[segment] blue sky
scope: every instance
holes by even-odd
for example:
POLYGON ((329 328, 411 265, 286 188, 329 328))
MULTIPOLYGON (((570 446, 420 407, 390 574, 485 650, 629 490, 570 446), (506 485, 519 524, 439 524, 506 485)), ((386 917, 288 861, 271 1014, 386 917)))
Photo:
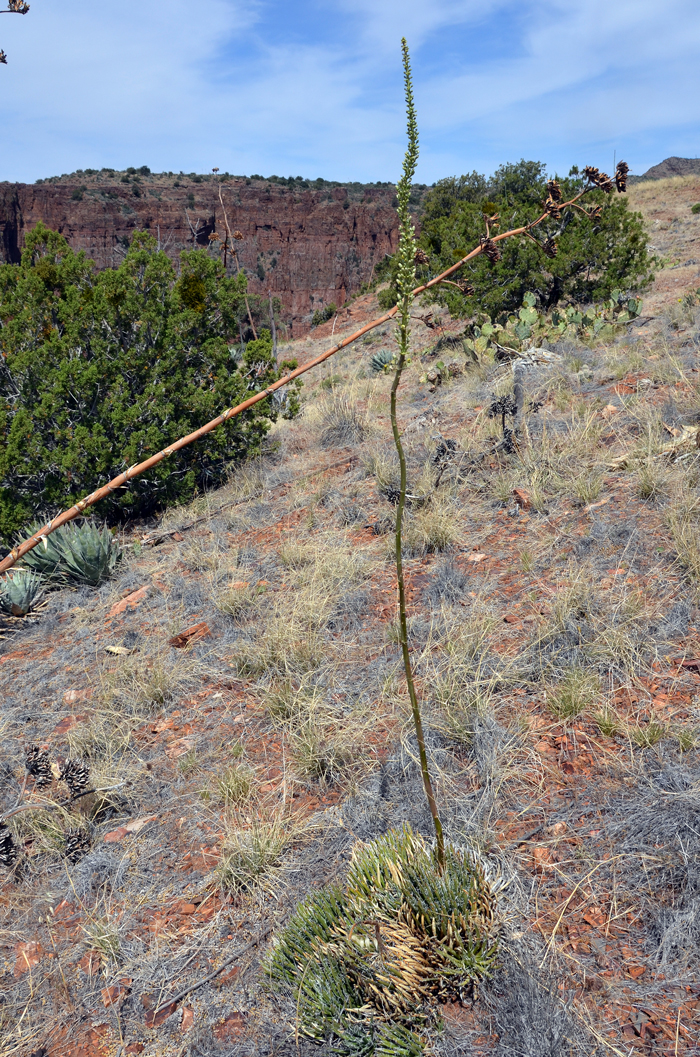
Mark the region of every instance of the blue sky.
POLYGON ((669 155, 700 156, 700 3, 692 0, 315 0, 32 0, 29 15, 0 17, 0 46, 8 53, 9 65, 0 67, 0 180, 32 180, 88 167, 147 165, 154 171, 207 171, 215 166, 235 174, 296 175, 342 180, 396 180, 405 144, 399 38, 405 34, 411 47, 421 143, 417 181, 426 182, 474 170, 489 173, 502 162, 527 158, 545 161, 551 173, 587 163, 611 170, 614 152, 638 174, 669 155))

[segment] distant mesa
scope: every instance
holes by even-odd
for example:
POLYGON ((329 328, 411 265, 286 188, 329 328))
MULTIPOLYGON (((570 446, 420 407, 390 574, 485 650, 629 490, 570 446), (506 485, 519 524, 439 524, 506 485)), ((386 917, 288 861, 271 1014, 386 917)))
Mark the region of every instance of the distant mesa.
POLYGON ((666 159, 657 165, 653 166, 640 176, 629 177, 629 183, 636 183, 653 180, 658 180, 673 177, 700 174, 700 158, 683 158, 674 156, 666 159))

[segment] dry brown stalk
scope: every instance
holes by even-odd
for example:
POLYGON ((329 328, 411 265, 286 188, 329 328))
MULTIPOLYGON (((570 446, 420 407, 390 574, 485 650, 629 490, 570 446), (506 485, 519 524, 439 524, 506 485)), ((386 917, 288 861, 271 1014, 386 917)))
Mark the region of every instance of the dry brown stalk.
MULTIPOLYGON (((227 409, 214 419, 151 457, 131 467, 46 524, 31 537, 12 549, 0 563, 0 573, 12 568, 18 560, 35 547, 45 538, 64 524, 82 515, 86 509, 124 486, 133 478, 145 472, 169 456, 203 437, 228 420, 242 413, 313 368, 319 365, 369 332, 392 319, 400 308, 396 305, 381 316, 371 321, 309 362, 297 368, 235 407, 227 409)), ((480 244, 469 253, 448 269, 412 291, 413 298, 438 285, 456 272, 466 263, 484 252, 484 245, 480 244)), ((526 234, 547 219, 549 215, 546 211, 531 223, 490 237, 490 244, 518 235, 526 234)), ((592 188, 587 187, 571 200, 560 205, 562 210, 573 205, 592 188)))

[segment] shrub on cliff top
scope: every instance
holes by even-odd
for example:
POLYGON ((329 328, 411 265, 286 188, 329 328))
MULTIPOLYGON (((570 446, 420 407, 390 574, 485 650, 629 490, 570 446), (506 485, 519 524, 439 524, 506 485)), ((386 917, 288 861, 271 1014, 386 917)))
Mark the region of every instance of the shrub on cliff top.
MULTIPOLYGON (((599 205, 601 214, 592 222, 581 212, 569 211, 562 223, 557 222, 548 233, 556 235, 556 257, 546 257, 534 241, 524 238, 505 240, 499 244, 501 259, 493 264, 482 254, 459 270, 458 277, 467 281, 472 291, 466 295, 453 286, 441 285, 432 296, 448 306, 453 317, 468 317, 483 311, 494 317, 503 312, 518 312, 526 293, 535 293, 538 307, 548 310, 560 303, 594 303, 610 298, 614 290, 643 290, 650 281, 653 264, 641 215, 631 210, 624 195, 608 195, 595 190, 587 196, 586 206, 599 205)), ((484 229, 483 209, 499 214, 501 231, 526 224, 542 214, 548 192, 544 164, 525 160, 501 166, 489 180, 477 173, 438 181, 423 197, 419 245, 427 255, 429 263, 418 268, 419 281, 450 267, 476 245, 484 229)), ((381 307, 388 308, 396 302, 396 259, 387 257, 374 272, 379 281, 390 280, 390 286, 379 293, 381 307)), ((559 181, 564 200, 570 198, 585 186, 586 180, 574 167, 568 176, 559 181)))
MULTIPOLYGON (((28 236, 20 265, 0 265, 0 533, 7 540, 28 521, 66 508, 131 465, 149 457, 279 377, 268 332, 248 344, 242 357, 234 358, 228 344, 238 335, 238 320, 244 313, 245 275, 226 278, 221 264, 201 249, 182 253, 179 274, 148 233, 137 234, 120 268, 98 272, 83 253, 74 254, 63 237, 39 224, 28 236)), ((112 515, 145 515, 163 504, 189 500, 197 489, 221 483, 229 463, 256 450, 276 416, 276 406, 267 399, 131 482, 128 488, 103 501, 112 515)))

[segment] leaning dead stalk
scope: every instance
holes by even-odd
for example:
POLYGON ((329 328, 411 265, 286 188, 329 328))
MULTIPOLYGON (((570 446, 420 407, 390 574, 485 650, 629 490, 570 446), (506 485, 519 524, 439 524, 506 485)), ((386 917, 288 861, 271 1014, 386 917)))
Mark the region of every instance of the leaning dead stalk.
POLYGON ((402 39, 405 92, 407 112, 408 147, 405 155, 401 179, 397 186, 398 210, 400 229, 398 256, 398 324, 396 335, 399 348, 398 360, 391 389, 390 415, 394 440, 400 463, 400 491, 396 514, 395 551, 398 589, 400 638, 406 679, 419 753, 423 783, 436 834, 436 860, 441 871, 444 867, 445 861, 444 837, 429 769, 421 713, 416 690, 408 645, 406 599, 402 554, 402 525, 406 499, 407 483, 406 461, 397 419, 397 394, 409 350, 410 328, 410 309, 413 298, 413 285, 415 281, 415 234, 409 207, 411 185, 418 157, 418 133, 413 99, 409 53, 406 40, 402 39))

